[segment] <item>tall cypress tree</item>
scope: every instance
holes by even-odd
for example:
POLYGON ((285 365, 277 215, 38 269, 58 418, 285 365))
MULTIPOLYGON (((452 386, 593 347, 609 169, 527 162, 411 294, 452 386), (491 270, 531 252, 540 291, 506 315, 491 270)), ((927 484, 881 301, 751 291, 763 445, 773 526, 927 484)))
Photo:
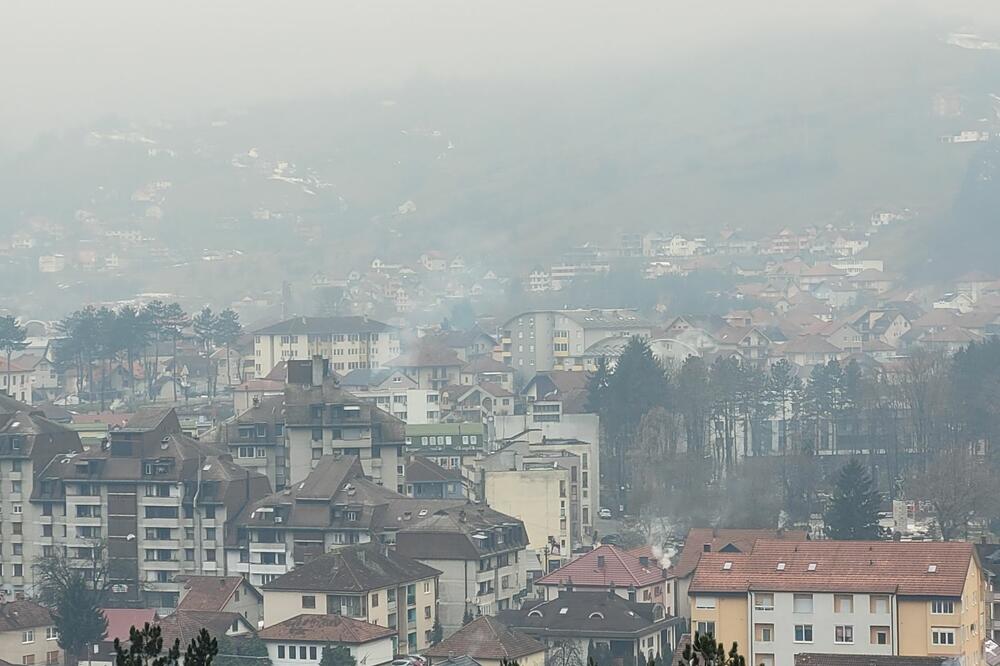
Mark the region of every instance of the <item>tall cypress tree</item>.
POLYGON ((830 538, 840 540, 854 540, 877 539, 879 535, 878 526, 878 513, 881 495, 875 488, 871 477, 858 459, 851 459, 838 473, 832 500, 824 516, 827 534, 830 538))

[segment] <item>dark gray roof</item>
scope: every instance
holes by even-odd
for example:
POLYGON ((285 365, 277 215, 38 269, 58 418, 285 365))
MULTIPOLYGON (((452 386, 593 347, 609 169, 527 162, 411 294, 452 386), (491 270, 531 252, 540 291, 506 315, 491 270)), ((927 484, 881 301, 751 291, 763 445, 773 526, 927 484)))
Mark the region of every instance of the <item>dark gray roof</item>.
POLYGON ((394 371, 388 368, 364 368, 350 371, 342 378, 340 384, 345 387, 366 387, 379 384, 389 377, 394 371))
POLYGON ((405 477, 406 483, 425 483, 461 481, 461 475, 457 470, 447 469, 421 456, 413 456, 406 465, 405 472, 405 477))
POLYGON ((320 591, 325 593, 340 592, 359 593, 431 578, 441 574, 438 570, 380 546, 366 544, 341 549, 315 558, 280 576, 263 586, 263 590, 320 591))
POLYGON ((633 602, 609 592, 593 592, 561 591, 558 597, 546 602, 525 605, 522 609, 501 611, 498 616, 508 626, 536 636, 623 637, 644 635, 656 628, 663 628, 680 620, 665 614, 662 605, 633 602))
POLYGON ((794 656, 795 666, 939 666, 947 659, 943 657, 861 654, 800 653, 794 656))
POLYGON ((341 316, 339 317, 296 317, 254 331, 253 335, 285 335, 308 334, 325 334, 340 333, 344 334, 361 333, 374 333, 397 330, 385 323, 360 316, 341 316))

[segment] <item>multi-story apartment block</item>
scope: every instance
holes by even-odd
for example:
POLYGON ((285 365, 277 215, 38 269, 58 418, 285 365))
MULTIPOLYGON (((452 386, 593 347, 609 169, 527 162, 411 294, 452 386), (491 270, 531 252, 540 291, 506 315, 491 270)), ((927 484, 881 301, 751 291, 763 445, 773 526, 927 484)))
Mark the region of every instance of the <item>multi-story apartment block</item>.
POLYGON ((598 343, 617 336, 625 337, 638 335, 648 337, 652 334, 652 325, 638 316, 634 310, 591 309, 553 310, 524 312, 510 319, 503 325, 501 338, 502 360, 515 370, 517 380, 521 385, 538 372, 556 369, 584 371, 584 359, 589 348, 598 343))
POLYGON ((318 356, 329 360, 333 371, 340 373, 359 368, 372 368, 383 367, 387 362, 400 354, 399 332, 396 328, 363 316, 345 316, 341 317, 297 317, 254 331, 253 341, 255 376, 260 377, 267 375, 279 362, 296 359, 303 360, 318 356))
POLYGON ((235 464, 227 453, 191 439, 180 433, 180 425, 172 409, 150 411, 133 417, 127 427, 111 432, 108 447, 58 455, 39 473, 30 502, 42 530, 41 547, 65 547, 72 561, 85 568, 102 555, 98 547, 104 543, 116 602, 141 603, 164 610, 176 607, 183 584, 177 576, 225 574, 224 544, 232 529, 232 520, 248 504, 271 493, 267 477, 235 464))
POLYGON ((322 456, 338 454, 358 457, 367 475, 388 488, 395 490, 403 484, 403 449, 405 441, 404 423, 390 414, 340 388, 335 376, 325 376, 323 360, 314 357, 310 377, 299 379, 291 367, 285 394, 285 432, 288 456, 288 483, 295 483, 306 478, 322 456))
POLYGON ((39 411, 0 394, 0 593, 7 598, 31 591, 33 584, 33 564, 43 556, 52 552, 56 539, 66 536, 32 512, 31 498, 37 490, 36 484, 39 474, 59 454, 79 453, 82 449, 78 434, 61 425, 48 420, 39 411))
POLYGON ((424 337, 414 344, 413 348, 389 362, 389 366, 400 371, 415 383, 418 388, 439 390, 449 385, 456 385, 460 383, 462 369, 466 364, 454 350, 439 343, 432 337, 424 337))
POLYGON ((984 665, 983 643, 989 636, 986 624, 988 601, 983 571, 972 543, 807 541, 797 542, 761 540, 748 553, 702 553, 690 585, 692 632, 711 633, 727 645, 734 641, 746 648, 748 662, 770 666, 793 666, 795 653, 820 653, 921 656, 938 656, 956 659, 965 666, 984 665))
POLYGON ((396 630, 394 653, 400 652, 399 646, 405 646, 408 653, 421 651, 430 645, 437 611, 437 577, 441 572, 379 544, 367 544, 345 547, 313 559, 264 585, 264 626, 270 626, 302 614, 338 614, 396 630))
POLYGON ((446 631, 461 626, 465 611, 480 606, 483 612, 509 606, 511 599, 525 589, 521 565, 527 540, 522 521, 462 499, 458 500, 410 498, 383 487, 365 477, 358 456, 325 456, 305 479, 248 507, 240 518, 237 538, 227 550, 227 569, 248 576, 254 585, 265 585, 312 558, 341 546, 377 541, 396 545, 399 552, 442 572, 439 591, 440 620, 446 631))
POLYGON ((284 489, 288 479, 288 462, 285 430, 284 395, 254 400, 251 407, 200 436, 198 441, 214 444, 229 452, 235 462, 239 465, 265 475, 275 490, 284 489))

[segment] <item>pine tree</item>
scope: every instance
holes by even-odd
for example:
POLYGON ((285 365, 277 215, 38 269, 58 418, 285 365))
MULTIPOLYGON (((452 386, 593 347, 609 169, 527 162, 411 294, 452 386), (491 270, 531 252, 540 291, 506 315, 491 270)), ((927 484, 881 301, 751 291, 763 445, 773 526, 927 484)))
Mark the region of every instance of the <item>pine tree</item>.
POLYGON ((160 627, 156 625, 151 625, 147 622, 141 630, 131 626, 128 649, 124 647, 118 637, 114 641, 114 647, 116 654, 115 666, 177 666, 180 658, 180 650, 179 639, 175 639, 173 646, 169 647, 164 654, 163 649, 163 640, 160 627))
POLYGON ((356 666, 356 660, 351 654, 349 649, 344 646, 339 646, 327 645, 323 650, 319 666, 356 666))
POLYGON ((243 331, 243 327, 239 320, 239 316, 234 310, 227 308, 219 313, 215 320, 214 335, 215 340, 225 345, 227 377, 226 384, 228 386, 232 383, 231 354, 231 346, 236 342, 243 331))
POLYGON ((875 488, 871 477, 858 459, 851 459, 839 472, 831 502, 824 516, 827 534, 830 538, 840 540, 854 540, 877 539, 879 535, 878 526, 878 514, 881 498, 880 494, 875 488))
POLYGON ((2 316, 0 320, 0 351, 6 355, 6 391, 11 397, 15 396, 12 380, 12 371, 11 362, 13 353, 27 347, 26 336, 26 329, 18 324, 17 320, 12 316, 2 316))
POLYGON ((681 661, 688 666, 746 666, 745 658, 738 653, 738 646, 735 641, 727 655, 723 643, 717 642, 711 634, 701 634, 695 633, 691 643, 685 646, 681 656, 681 661))
POLYGON ((431 645, 435 645, 441 642, 443 638, 443 628, 438 617, 435 617, 430 636, 430 641, 431 645))

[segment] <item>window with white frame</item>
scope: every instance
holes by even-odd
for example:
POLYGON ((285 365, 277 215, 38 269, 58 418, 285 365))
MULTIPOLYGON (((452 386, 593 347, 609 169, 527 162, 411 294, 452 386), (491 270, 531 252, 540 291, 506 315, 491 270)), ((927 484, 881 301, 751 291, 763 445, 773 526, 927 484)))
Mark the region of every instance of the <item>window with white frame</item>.
POLYGON ((873 645, 889 645, 890 630, 888 626, 872 626, 870 629, 870 643, 873 645))
POLYGON ((813 613, 813 596, 810 594, 795 594, 793 598, 793 613, 813 613))
POLYGON ((849 625, 837 625, 835 628, 835 643, 842 644, 853 644, 854 641, 853 626, 849 625))
POLYGON ((956 629, 948 627, 932 627, 931 631, 932 645, 953 646, 956 642, 956 629))
POLYGON ((698 595, 695 599, 697 609, 712 609, 716 608, 716 598, 711 596, 704 596, 698 595))
POLYGON ((953 614, 955 610, 953 601, 939 600, 935 600, 931 602, 931 614, 953 614))
POLYGON ((794 641, 797 643, 809 643, 813 642, 813 626, 810 624, 799 624, 794 626, 794 641))
POLYGON ((754 638, 756 642, 765 642, 769 643, 774 641, 774 624, 754 624, 754 638))
POLYGON ((890 611, 890 601, 888 595, 872 595, 870 598, 870 614, 888 614, 890 611))

